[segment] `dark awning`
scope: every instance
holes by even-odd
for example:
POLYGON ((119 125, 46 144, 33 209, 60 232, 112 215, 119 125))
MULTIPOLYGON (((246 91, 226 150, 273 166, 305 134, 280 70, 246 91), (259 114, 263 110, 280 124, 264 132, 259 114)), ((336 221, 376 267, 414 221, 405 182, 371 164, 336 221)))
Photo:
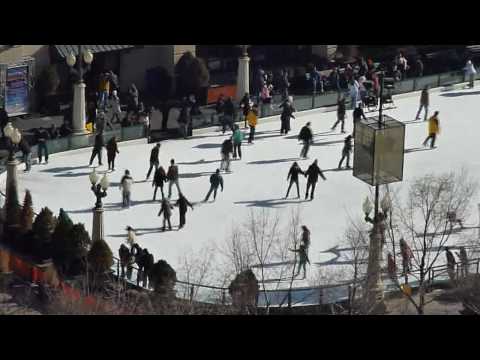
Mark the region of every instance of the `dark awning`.
MULTIPOLYGON (((135 45, 82 45, 93 53, 100 53, 105 52, 116 51, 131 48, 135 45)), ((62 57, 66 57, 68 54, 73 53, 78 56, 78 45, 54 45, 57 50, 62 57)))

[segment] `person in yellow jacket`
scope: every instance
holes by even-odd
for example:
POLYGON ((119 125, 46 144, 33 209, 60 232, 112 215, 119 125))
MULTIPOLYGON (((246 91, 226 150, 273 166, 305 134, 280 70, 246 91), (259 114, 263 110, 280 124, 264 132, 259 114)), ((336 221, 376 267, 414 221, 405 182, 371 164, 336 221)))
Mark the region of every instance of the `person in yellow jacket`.
POLYGON ((98 107, 101 108, 106 109, 107 103, 108 98, 110 90, 110 81, 109 74, 106 72, 101 75, 100 79, 99 88, 99 96, 98 107))
POLYGON ((255 132, 255 128, 257 124, 258 116, 258 108, 256 104, 250 109, 250 110, 247 115, 246 118, 248 124, 250 128, 248 143, 252 143, 254 139, 255 132))
POLYGON ((423 143, 423 147, 427 145, 428 140, 431 140, 430 148, 434 148, 436 137, 439 134, 440 130, 438 115, 440 113, 436 110, 434 114, 428 121, 428 136, 423 143))

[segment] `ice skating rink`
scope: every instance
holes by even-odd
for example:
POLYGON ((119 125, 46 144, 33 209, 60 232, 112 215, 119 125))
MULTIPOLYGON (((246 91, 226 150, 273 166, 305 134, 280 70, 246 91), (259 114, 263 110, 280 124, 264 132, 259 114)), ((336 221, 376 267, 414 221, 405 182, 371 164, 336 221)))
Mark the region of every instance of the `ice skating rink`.
MULTIPOLYGON (((160 152, 160 163, 166 170, 172 157, 179 167, 181 189, 188 199, 194 203, 194 211, 188 210, 186 227, 178 232, 179 215, 176 207, 172 219, 173 231, 161 232, 162 218, 158 217, 160 192, 154 203, 151 181, 145 181, 152 144, 147 144, 145 140, 119 143, 119 154, 116 159, 116 171, 108 174, 111 184, 104 202, 105 239, 117 257, 119 245, 126 240, 126 225, 136 229, 138 243, 154 254, 155 260, 165 259, 176 269, 178 280, 186 280, 187 274, 183 272, 185 255, 199 258, 208 254, 209 265, 220 264, 223 260, 218 250, 207 252, 206 248, 219 248, 230 234, 233 225, 240 225, 245 222, 251 209, 277 211, 282 220, 281 228, 287 228, 290 211, 298 206, 301 216, 301 224, 307 225, 311 231, 310 265, 307 280, 298 282, 299 286, 312 281, 317 268, 337 257, 334 253, 324 252, 340 243, 349 218, 363 217, 362 202, 371 191, 370 187, 353 176, 351 170, 336 171, 345 136, 352 131, 352 115, 348 109, 346 123, 347 134, 329 130, 336 119, 336 112, 323 113, 319 112, 297 113, 297 119, 291 121, 292 131, 286 136, 279 136, 280 120, 263 124, 260 118, 254 145, 243 144, 243 160, 231 162, 232 173, 223 175, 225 186, 224 192, 219 191, 216 202, 201 203, 209 187, 209 177, 220 165, 220 145, 229 134, 223 135, 217 131, 194 136, 187 140, 163 140, 160 152), (314 201, 304 201, 306 178, 300 177, 301 199, 296 199, 296 188, 292 187, 289 200, 285 200, 288 168, 296 160, 304 171, 314 159, 318 159, 320 168, 325 171, 326 181, 319 179, 314 201), (299 129, 309 121, 313 124, 314 143, 311 147, 308 160, 298 159, 301 147, 297 139, 299 129), (118 186, 125 169, 129 169, 135 181, 132 191, 132 208, 121 209, 121 194, 118 186)), ((424 149, 421 145, 426 136, 427 122, 413 121, 418 108, 419 96, 395 100, 397 109, 386 110, 386 114, 406 123, 405 161, 403 187, 414 178, 431 172, 438 173, 459 169, 464 165, 480 179, 480 120, 479 116, 480 92, 476 89, 430 93, 430 113, 438 109, 441 131, 434 150, 424 149)), ((35 211, 47 205, 55 214, 63 207, 75 222, 83 222, 91 232, 92 211, 95 201, 88 176, 92 169, 87 166, 92 148, 51 155, 49 165, 34 165, 30 173, 23 173, 24 165, 19 166, 18 181, 21 200, 26 188, 32 192, 35 211)), ((104 150, 104 165, 96 169, 100 174, 106 171, 106 154, 104 150)), ((473 212, 473 218, 464 222, 477 225, 478 214, 473 212)), ((174 186, 172 202, 179 197, 174 186)), ((2 179, 2 189, 5 190, 5 173, 2 179)), ((204 282, 215 282, 214 278, 204 282)))

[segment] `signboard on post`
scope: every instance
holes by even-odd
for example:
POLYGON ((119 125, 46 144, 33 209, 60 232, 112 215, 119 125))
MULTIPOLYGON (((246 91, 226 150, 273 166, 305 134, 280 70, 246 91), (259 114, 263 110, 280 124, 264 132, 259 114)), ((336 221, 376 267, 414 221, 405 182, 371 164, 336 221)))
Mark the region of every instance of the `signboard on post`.
POLYGON ((20 65, 22 66, 9 67, 6 72, 5 97, 5 109, 10 116, 15 116, 27 114, 29 111, 29 69, 28 65, 20 65))

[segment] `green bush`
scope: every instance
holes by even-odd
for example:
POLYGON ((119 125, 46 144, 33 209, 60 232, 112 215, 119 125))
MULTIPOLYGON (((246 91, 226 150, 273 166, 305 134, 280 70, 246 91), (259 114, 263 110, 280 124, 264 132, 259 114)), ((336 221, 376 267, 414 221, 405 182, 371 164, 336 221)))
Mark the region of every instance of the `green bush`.
POLYGON ((51 246, 52 234, 55 228, 56 224, 56 220, 51 211, 46 207, 41 210, 41 211, 35 219, 32 227, 33 233, 33 237, 32 239, 33 243, 31 247, 33 255, 39 259, 42 260, 51 258, 51 246))
POLYGON ((33 225, 34 215, 32 198, 31 194, 29 190, 26 190, 26 191, 22 208, 20 212, 20 221, 19 219, 21 233, 24 234, 31 230, 33 225))
POLYGON ((103 240, 98 240, 93 242, 92 246, 88 254, 88 259, 89 269, 95 274, 103 274, 109 270, 113 264, 113 255, 111 250, 107 243, 103 240))
POLYGON ((209 71, 203 59, 195 57, 189 52, 186 52, 179 60, 175 68, 175 71, 178 76, 177 79, 177 94, 181 96, 192 94, 198 95, 201 89, 207 87, 209 83, 209 71))

